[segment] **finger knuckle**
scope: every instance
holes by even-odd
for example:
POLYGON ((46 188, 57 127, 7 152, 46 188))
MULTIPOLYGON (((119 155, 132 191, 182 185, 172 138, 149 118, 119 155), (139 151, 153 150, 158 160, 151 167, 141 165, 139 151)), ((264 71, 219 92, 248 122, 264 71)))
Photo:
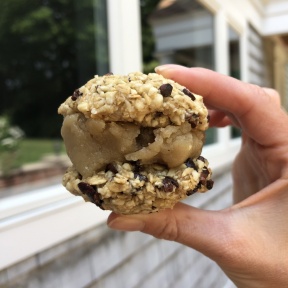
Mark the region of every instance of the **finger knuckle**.
POLYGON ((178 238, 178 228, 176 219, 172 216, 170 214, 169 220, 167 216, 164 222, 163 220, 163 224, 160 229, 158 229, 156 237, 160 239, 168 240, 172 241, 176 241, 178 238))

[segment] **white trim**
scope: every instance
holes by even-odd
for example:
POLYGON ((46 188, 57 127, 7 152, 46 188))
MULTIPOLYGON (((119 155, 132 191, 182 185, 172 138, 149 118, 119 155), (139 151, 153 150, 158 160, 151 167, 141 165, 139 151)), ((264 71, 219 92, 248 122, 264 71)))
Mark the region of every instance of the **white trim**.
POLYGON ((233 282, 229 279, 228 279, 224 287, 222 288, 237 288, 233 282))
POLYGON ((229 69, 228 36, 228 27, 225 12, 221 9, 222 10, 218 10, 214 16, 214 25, 215 31, 214 29, 215 37, 214 41, 215 45, 215 70, 220 73, 223 74, 228 75, 229 73, 229 69))
POLYGON ((231 164, 238 153, 241 146, 241 139, 239 138, 229 140, 224 146, 222 143, 217 143, 205 146, 204 146, 202 154, 204 157, 208 159, 213 172, 214 173, 219 173, 219 171, 223 171, 223 169, 231 164))
MULTIPOLYGON (((225 13, 223 9, 219 9, 214 16, 214 27, 215 41, 214 39, 215 47, 215 70, 222 74, 229 75, 229 56, 228 45, 229 41, 228 32, 228 25, 225 13)), ((230 127, 224 127, 226 128, 217 129, 217 135, 216 142, 224 147, 226 147, 230 141, 231 129, 230 127)))
POLYGON ((240 66, 241 76, 241 80, 245 82, 248 82, 249 78, 249 72, 248 57, 249 59, 248 50, 248 24, 246 21, 246 26, 242 33, 240 35, 240 66))
POLYGON ((288 2, 286 1, 273 1, 266 5, 265 10, 265 14, 262 34, 265 36, 284 34, 288 33, 288 2))
POLYGON ((212 13, 214 14, 220 9, 221 5, 221 3, 219 1, 215 0, 198 0, 198 2, 204 6, 206 8, 212 13))
POLYGON ((110 70, 115 74, 126 74, 135 71, 142 71, 142 50, 141 37, 140 14, 140 5, 139 0, 127 1, 129 0, 107 0, 109 42, 110 70))
POLYGON ((60 184, 33 191, 33 193, 26 193, 5 198, 5 203, 6 211, 9 215, 8 217, 4 216, 0 218, 0 245, 1 249, 0 266, 0 270, 4 269, 20 261, 28 258, 42 251, 60 243, 72 237, 82 233, 99 225, 106 221, 109 211, 103 211, 99 209, 92 203, 85 203, 82 198, 73 196, 60 184), (25 201, 25 198, 31 199, 31 196, 35 196, 37 200, 34 200, 34 208, 30 207, 29 201, 25 201), (23 203, 21 212, 17 212, 17 207, 23 203), (67 198, 63 200, 54 200, 58 198, 67 198), (53 189, 53 193, 49 192, 53 189), (10 206, 10 211, 7 210, 10 206))

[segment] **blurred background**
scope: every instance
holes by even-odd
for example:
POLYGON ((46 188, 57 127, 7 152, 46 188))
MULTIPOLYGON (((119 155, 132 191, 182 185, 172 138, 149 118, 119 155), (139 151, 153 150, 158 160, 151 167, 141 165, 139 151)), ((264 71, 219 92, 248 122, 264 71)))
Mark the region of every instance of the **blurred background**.
MULTIPOLYGON (((205 67, 250 83, 276 89, 280 92, 283 108, 288 109, 288 1, 282 0, 128 0, 10 0, 0 2, 0 220, 0 287, 201 287, 234 287, 214 263, 197 252, 172 242, 154 239, 148 235, 110 231, 105 224, 108 213, 70 194, 61 185, 62 174, 70 164, 60 134, 62 116, 57 114, 57 109, 63 101, 95 75, 103 75, 109 72, 123 74, 135 71, 153 72, 156 65, 174 63, 192 67, 205 67)), ((231 127, 208 130, 203 155, 209 159, 214 173, 215 188, 205 195, 193 195, 187 202, 197 207, 216 210, 229 206, 232 201, 231 165, 241 143, 241 131, 231 127)))

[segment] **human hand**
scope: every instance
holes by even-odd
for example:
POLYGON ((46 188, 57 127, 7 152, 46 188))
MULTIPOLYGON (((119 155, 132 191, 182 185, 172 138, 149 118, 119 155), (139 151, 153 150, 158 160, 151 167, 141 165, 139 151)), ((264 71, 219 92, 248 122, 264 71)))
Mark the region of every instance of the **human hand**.
POLYGON ((175 65, 165 65, 158 68, 157 72, 167 78, 173 79, 195 93, 203 96, 205 103, 210 110, 211 126, 222 127, 231 124, 241 128, 243 141, 240 153, 235 160, 233 171, 234 187, 234 197, 236 204, 229 208, 219 211, 207 211, 188 206, 179 202, 174 209, 147 215, 131 215, 127 216, 117 215, 113 213, 109 216, 108 225, 114 229, 129 231, 141 231, 152 235, 157 238, 175 241, 196 249, 216 262, 238 287, 286 287, 288 283, 288 227, 286 223, 288 218, 288 116, 280 105, 279 95, 274 90, 261 88, 202 68, 186 68, 175 65))

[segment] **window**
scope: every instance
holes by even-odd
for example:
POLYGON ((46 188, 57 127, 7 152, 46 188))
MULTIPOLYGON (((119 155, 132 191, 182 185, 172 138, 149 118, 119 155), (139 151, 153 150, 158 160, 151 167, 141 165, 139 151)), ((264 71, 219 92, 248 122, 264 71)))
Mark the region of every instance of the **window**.
MULTIPOLYGON (((214 29, 213 25, 214 21, 214 16, 205 8, 200 4, 195 1, 171 1, 162 1, 162 5, 157 8, 151 16, 153 29, 156 43, 156 49, 155 53, 161 65, 162 64, 173 63, 191 67, 204 67, 210 69, 215 69, 214 56, 214 29)), ((216 141, 216 129, 213 128, 209 128, 206 134, 206 144, 210 144, 216 141)))
POLYGON ((14 0, 12 1, 0 1, 0 55, 1 59, 0 76, 0 85, 1 89, 0 98, 0 118, 23 130, 26 136, 20 144, 20 149, 16 153, 0 151, 0 169, 7 174, 13 169, 21 167, 25 164, 40 161, 43 154, 56 154, 65 149, 61 145, 60 128, 62 124, 62 117, 56 113, 59 105, 79 87, 83 85, 96 74, 104 74, 109 72, 107 16, 105 0, 64 0, 60 1, 54 0, 28 1, 14 0))
MULTIPOLYGON (((228 37, 229 65, 229 75, 235 78, 240 79, 241 79, 240 58, 240 38, 236 31, 228 25, 228 37)), ((236 138, 242 135, 239 129, 235 127, 231 127, 231 134, 232 138, 236 138)))
POLYGON ((66 98, 77 88, 82 85, 97 73, 103 74, 109 72, 106 9, 106 0, 65 0, 61 1, 53 0, 31 1, 13 0, 15 1, 1 1, 0 8, 0 40, 1 44, 0 48, 1 66, 0 71, 1 99, 0 114, 8 114, 14 124, 19 125, 24 131, 27 137, 60 137, 59 133, 62 120, 57 114, 57 109, 60 103, 66 98))
POLYGON ((241 79, 240 62, 240 38, 236 31, 232 28, 229 25, 228 29, 229 47, 229 72, 230 76, 235 77, 233 78, 241 79))

